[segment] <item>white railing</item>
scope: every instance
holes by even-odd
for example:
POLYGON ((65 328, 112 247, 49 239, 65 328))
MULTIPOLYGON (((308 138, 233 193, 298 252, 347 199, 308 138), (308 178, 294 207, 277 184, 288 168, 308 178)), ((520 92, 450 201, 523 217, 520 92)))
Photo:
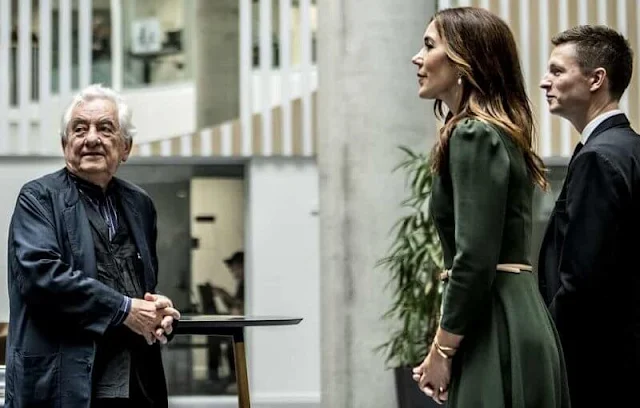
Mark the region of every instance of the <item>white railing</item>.
MULTIPOLYGON (((60 154, 59 143, 55 136, 63 107, 74 91, 92 82, 92 54, 93 33, 92 24, 93 0, 47 0, 25 1, 0 0, 0 155, 60 154), (72 40, 72 14, 77 13, 77 43, 72 40), (52 48, 55 22, 59 28, 56 40, 58 47, 52 48), (57 13, 57 21, 53 21, 54 9, 57 13), (17 25, 17 31, 12 34, 12 28, 17 25), (31 37, 37 32, 37 40, 31 37)), ((301 150, 293 147, 301 142, 305 156, 314 154, 312 94, 317 88, 316 69, 312 59, 313 2, 309 0, 260 0, 256 7, 253 0, 239 0, 240 59, 239 63, 240 105, 238 122, 241 130, 233 134, 239 139, 238 155, 299 155, 301 150), (254 68, 253 13, 259 13, 259 66, 254 68), (278 134, 279 152, 274 152, 274 128, 278 134), (279 43, 276 55, 272 45, 274 30, 279 43), (260 151, 255 150, 255 137, 260 139, 260 151), (275 70, 272 62, 277 57, 280 66, 275 70), (292 111, 294 104, 300 112, 294 115, 292 111), (279 20, 279 27, 273 27, 273 20, 279 20), (272 80, 275 74, 280 80, 272 80)), ((164 85, 133 89, 123 89, 125 44, 123 33, 125 0, 109 0, 111 25, 110 54, 111 87, 121 91, 130 100, 137 118, 141 143, 198 133, 201 129, 195 129, 195 90, 193 80, 170 86, 164 85), (164 115, 168 105, 175 103, 172 92, 179 96, 182 105, 174 110, 174 114, 164 115), (159 110, 157 116, 149 112, 150 108, 159 110)))
MULTIPOLYGON (((55 137, 60 111, 60 102, 69 100, 72 92, 72 16, 73 9, 71 0, 58 0, 58 67, 57 71, 58 91, 56 95, 52 94, 52 59, 53 13, 52 0, 40 0, 36 3, 37 13, 32 8, 32 1, 21 1, 13 3, 17 6, 17 10, 12 10, 12 0, 0 0, 0 154, 51 154, 55 145, 55 152, 59 151, 59 144, 55 137), (12 16, 17 13, 17 31, 12 33, 14 22, 12 16), (37 19, 38 23, 34 28, 31 22, 37 19), (13 35, 17 35, 17 45, 13 40, 13 35)), ((77 75, 79 88, 88 85, 91 79, 92 0, 81 0, 77 4, 78 22, 78 57, 77 75)))
POLYGON ((294 137, 301 137, 303 146, 303 155, 312 155, 315 150, 313 141, 312 94, 315 90, 317 81, 313 81, 316 70, 312 60, 312 19, 311 0, 298 0, 298 13, 293 13, 292 0, 259 0, 260 64, 259 71, 262 79, 257 83, 252 81, 251 69, 252 31, 252 0, 240 0, 240 52, 241 56, 240 73, 240 121, 243 155, 250 155, 258 153, 251 150, 253 133, 252 125, 254 109, 252 105, 253 101, 258 101, 258 111, 260 116, 262 147, 261 155, 268 156, 273 153, 273 121, 279 122, 281 128, 277 133, 282 134, 283 155, 293 155, 294 137), (278 33, 279 42, 278 53, 280 81, 280 108, 277 112, 273 110, 272 97, 274 91, 272 60, 272 9, 278 4, 280 25, 278 33), (292 97, 291 92, 292 78, 297 75, 301 76, 300 83, 302 88, 300 93, 302 113, 299 118, 292 115, 292 97), (301 135, 293 135, 292 121, 301 120, 301 135), (300 57, 295 67, 292 63, 292 46, 297 46, 300 57), (298 27, 298 44, 292 44, 292 26, 298 27), (257 93, 261 96, 256 100, 250 96, 257 93), (295 25, 290 24, 292 20, 297 21, 295 25), (274 114, 281 115, 277 119, 274 114))

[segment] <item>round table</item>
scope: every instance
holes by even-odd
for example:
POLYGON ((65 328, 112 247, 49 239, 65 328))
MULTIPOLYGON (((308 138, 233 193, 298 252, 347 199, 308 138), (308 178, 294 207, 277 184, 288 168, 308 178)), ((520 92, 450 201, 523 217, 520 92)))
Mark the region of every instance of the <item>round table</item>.
POLYGON ((236 381, 238 389, 239 408, 250 408, 250 400, 244 340, 244 328, 255 326, 277 326, 296 325, 301 322, 303 318, 295 317, 254 316, 217 315, 183 315, 174 325, 173 335, 191 335, 224 336, 232 337, 234 350, 234 360, 236 371, 236 381))

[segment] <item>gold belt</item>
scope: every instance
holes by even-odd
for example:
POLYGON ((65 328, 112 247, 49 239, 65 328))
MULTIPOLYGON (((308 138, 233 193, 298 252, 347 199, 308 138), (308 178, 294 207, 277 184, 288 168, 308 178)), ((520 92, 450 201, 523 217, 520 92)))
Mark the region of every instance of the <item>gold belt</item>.
MULTIPOLYGON (((527 272, 532 272, 532 267, 531 265, 511 263, 505 264, 498 264, 495 269, 498 271, 518 274, 524 271, 527 272)), ((446 269, 439 275, 439 279, 444 281, 448 279, 451 275, 451 269, 446 269)))

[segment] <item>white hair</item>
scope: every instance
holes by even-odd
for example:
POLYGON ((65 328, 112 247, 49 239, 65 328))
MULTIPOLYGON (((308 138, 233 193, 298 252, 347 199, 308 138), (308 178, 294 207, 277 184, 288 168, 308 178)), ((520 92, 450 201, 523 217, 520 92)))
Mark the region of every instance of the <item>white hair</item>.
POLYGON ((85 88, 75 95, 73 99, 64 112, 62 116, 60 131, 60 136, 64 145, 66 143, 68 126, 74 109, 83 102, 89 102, 96 99, 103 99, 111 101, 115 104, 118 118, 118 123, 123 137, 126 143, 131 144, 136 133, 136 128, 132 122, 132 111, 121 96, 117 92, 110 88, 104 87, 100 84, 92 84, 85 88))

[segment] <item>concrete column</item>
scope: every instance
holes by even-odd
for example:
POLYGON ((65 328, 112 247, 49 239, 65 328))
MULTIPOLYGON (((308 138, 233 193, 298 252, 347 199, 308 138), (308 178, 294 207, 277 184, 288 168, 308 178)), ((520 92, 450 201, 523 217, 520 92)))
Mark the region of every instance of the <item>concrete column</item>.
MULTIPOLYGON (((224 121, 237 118, 239 114, 239 0, 195 0, 195 19, 194 48, 196 99, 196 126, 200 128, 218 124, 224 121)), ((186 26, 191 23, 186 21, 186 26)))
POLYGON ((391 172, 402 156, 396 146, 404 144, 416 149, 430 150, 436 132, 431 103, 419 100, 416 70, 409 60, 421 48, 423 31, 436 8, 435 1, 416 0, 356 2, 349 0, 322 0, 318 2, 319 56, 318 124, 320 189, 322 356, 322 406, 334 408, 387 408, 397 406, 392 371, 385 367, 383 355, 375 353, 374 349, 388 338, 389 325, 380 318, 390 304, 390 293, 383 291, 389 275, 374 265, 384 254, 390 242, 390 228, 400 215, 399 204, 406 193, 402 174, 391 172))

